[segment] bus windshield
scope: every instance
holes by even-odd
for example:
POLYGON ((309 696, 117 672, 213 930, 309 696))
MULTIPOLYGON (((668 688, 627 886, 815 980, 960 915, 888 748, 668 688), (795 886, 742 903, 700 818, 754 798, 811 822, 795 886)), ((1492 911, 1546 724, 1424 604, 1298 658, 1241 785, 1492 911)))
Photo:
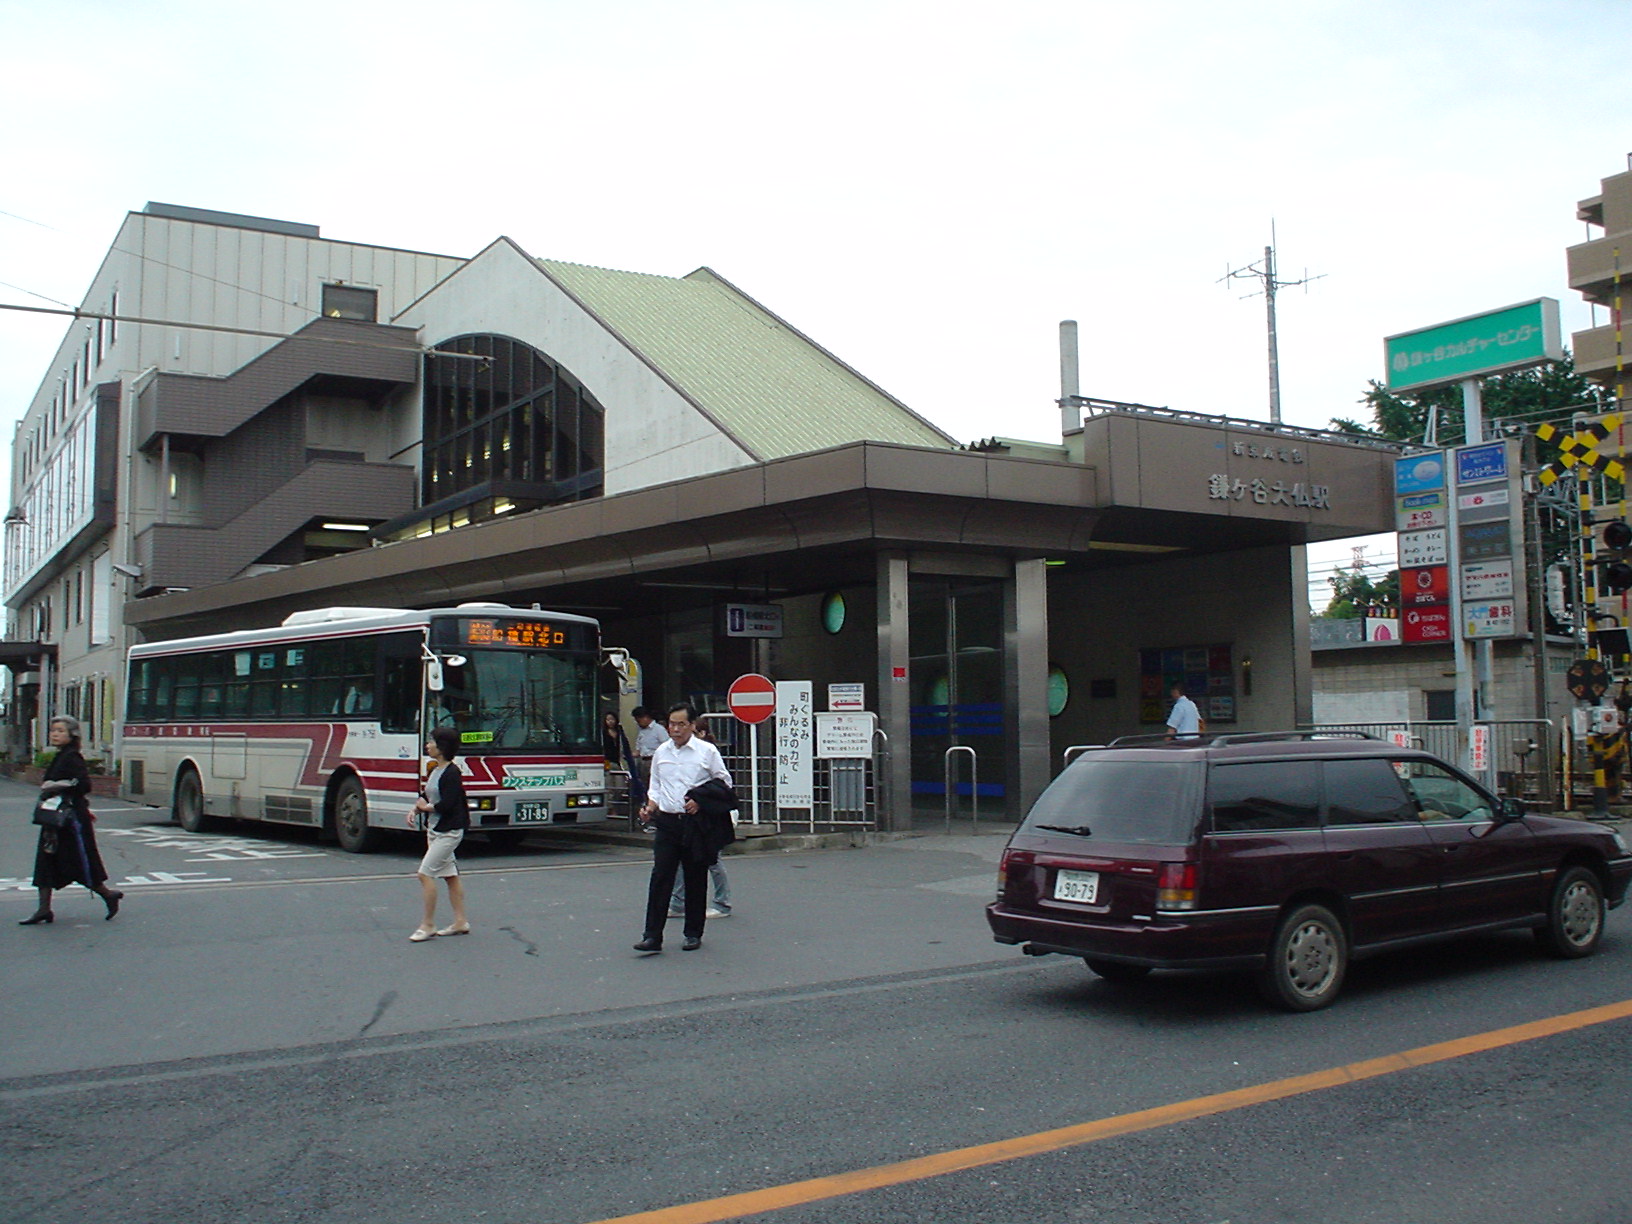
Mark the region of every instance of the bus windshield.
POLYGON ((503 751, 589 753, 600 752, 595 710, 596 657, 586 654, 526 650, 466 648, 463 665, 444 664, 444 689, 430 695, 430 726, 450 726, 459 732, 462 752, 469 754, 503 751))

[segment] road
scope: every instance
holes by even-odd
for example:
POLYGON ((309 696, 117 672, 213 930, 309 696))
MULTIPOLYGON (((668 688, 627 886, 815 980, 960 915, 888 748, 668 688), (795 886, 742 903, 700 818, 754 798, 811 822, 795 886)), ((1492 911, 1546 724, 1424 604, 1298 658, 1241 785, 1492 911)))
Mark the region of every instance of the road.
MULTIPOLYGON (((474 936, 409 944, 418 902, 409 842, 378 856, 348 857, 297 832, 185 836, 144 810, 100 801, 103 854, 131 896, 114 923, 79 889, 61 894, 54 927, 17 928, 33 901, 24 879, 1 880, 0 1220, 490 1222, 579 1224, 636 1215, 652 1224, 750 1217, 785 1224, 897 1221, 1243 1224, 1264 1221, 1617 1221, 1632 1219, 1624 1168, 1632 1020, 1589 1015, 1546 1035, 1500 1031, 1632 1000, 1632 917, 1617 913, 1600 956, 1570 965, 1544 960, 1517 934, 1360 964, 1336 1008, 1302 1017, 1269 1012, 1240 979, 1183 973, 1115 987, 1062 958, 1027 959, 990 941, 980 914, 1000 838, 927 837, 857 849, 746 856, 729 860, 739 913, 712 924, 700 952, 636 955, 645 855, 617 845, 467 851, 474 936), (1443 1047, 1483 1033, 1488 1048, 1443 1047)), ((32 854, 25 789, 0 783, 0 865, 25 876, 32 854)))

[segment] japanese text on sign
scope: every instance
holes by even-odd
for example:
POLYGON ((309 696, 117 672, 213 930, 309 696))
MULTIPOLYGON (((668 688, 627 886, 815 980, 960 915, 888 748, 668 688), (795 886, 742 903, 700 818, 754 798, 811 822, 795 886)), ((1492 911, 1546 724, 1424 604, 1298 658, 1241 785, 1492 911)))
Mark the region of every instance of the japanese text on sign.
POLYGON ((814 807, 814 786, 812 756, 813 738, 813 684, 808 680, 776 682, 776 791, 778 808, 808 808, 814 807))

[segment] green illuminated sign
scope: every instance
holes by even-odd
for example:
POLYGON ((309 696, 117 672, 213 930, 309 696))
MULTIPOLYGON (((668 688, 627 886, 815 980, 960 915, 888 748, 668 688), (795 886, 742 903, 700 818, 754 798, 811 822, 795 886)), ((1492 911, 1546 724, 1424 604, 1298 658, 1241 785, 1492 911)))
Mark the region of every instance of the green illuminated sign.
POLYGON ((1446 385, 1474 377, 1515 369, 1563 357, 1558 302, 1547 297, 1385 339, 1388 390, 1396 392, 1446 385))

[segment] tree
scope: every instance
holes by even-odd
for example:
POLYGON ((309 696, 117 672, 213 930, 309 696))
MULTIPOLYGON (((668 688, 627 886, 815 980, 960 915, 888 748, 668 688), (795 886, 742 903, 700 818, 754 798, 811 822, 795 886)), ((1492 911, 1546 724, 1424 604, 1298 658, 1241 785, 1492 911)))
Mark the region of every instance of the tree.
POLYGON ((1334 619, 1354 619, 1360 617, 1366 608, 1381 608, 1397 615, 1399 604, 1399 572, 1396 568, 1375 583, 1362 569, 1341 570, 1327 579, 1333 590, 1333 596, 1322 615, 1334 619))
MULTIPOLYGON (((1559 361, 1483 379, 1483 413, 1487 421, 1510 419, 1533 425, 1548 420, 1563 424, 1573 412, 1600 413, 1608 410, 1608 400, 1601 388, 1576 372, 1569 352, 1559 361)), ((1376 380, 1369 380, 1369 389, 1359 402, 1370 407, 1373 424, 1369 427, 1347 418, 1332 418, 1331 427, 1340 431, 1401 442, 1423 443, 1431 410, 1437 414, 1436 436, 1441 444, 1459 444, 1465 436, 1461 389, 1457 385, 1420 392, 1392 393, 1376 380)), ((1552 457, 1544 447, 1542 463, 1552 457)))

